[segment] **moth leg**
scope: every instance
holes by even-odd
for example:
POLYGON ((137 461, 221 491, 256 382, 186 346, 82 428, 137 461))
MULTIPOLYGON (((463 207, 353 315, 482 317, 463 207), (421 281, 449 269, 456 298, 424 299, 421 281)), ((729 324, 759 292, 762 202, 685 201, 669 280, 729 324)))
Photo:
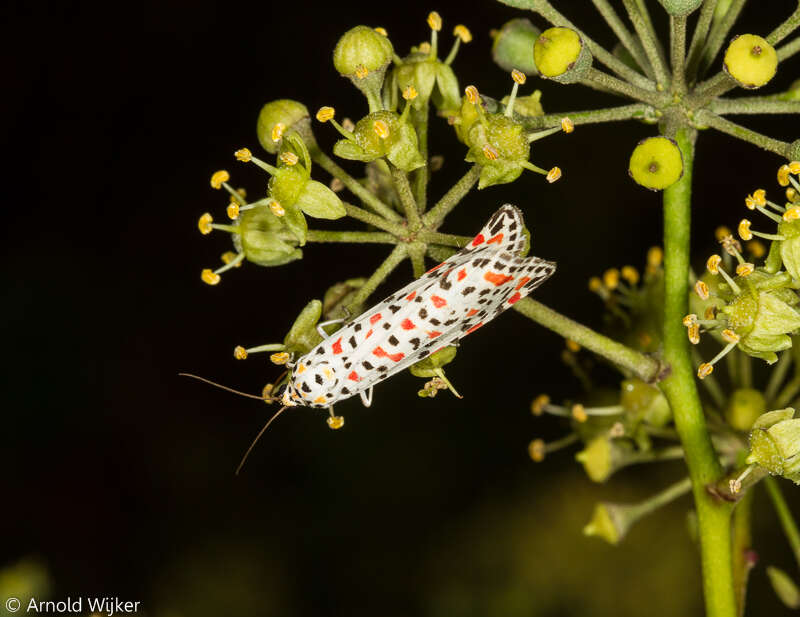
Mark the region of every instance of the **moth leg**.
POLYGON ((329 325, 343 323, 346 321, 349 316, 348 317, 330 320, 318 323, 316 326, 317 332, 324 338, 322 339, 327 339, 329 335, 325 332, 324 327, 329 325))
POLYGON ((361 392, 360 395, 362 402, 365 407, 370 407, 372 402, 373 392, 373 387, 370 387, 369 389, 361 392))

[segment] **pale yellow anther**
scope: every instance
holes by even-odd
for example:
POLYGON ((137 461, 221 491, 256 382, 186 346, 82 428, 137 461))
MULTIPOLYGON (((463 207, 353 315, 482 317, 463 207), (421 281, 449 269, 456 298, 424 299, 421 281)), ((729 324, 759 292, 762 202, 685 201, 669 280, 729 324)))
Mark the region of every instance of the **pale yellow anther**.
POLYGON ((472 41, 472 35, 470 30, 463 24, 459 24, 455 26, 453 31, 453 35, 457 37, 464 43, 468 43, 472 41))
POLYGON ((342 121, 341 125, 344 130, 348 132, 353 132, 355 129, 355 124, 349 117, 345 117, 342 121))
POLYGON ((262 390, 262 397, 265 401, 269 402, 270 398, 271 400, 271 395, 274 389, 274 388, 273 384, 266 384, 262 390))
POLYGON ((431 46, 429 42, 425 41, 426 42, 422 42, 419 46, 419 52, 423 54, 429 54, 431 51, 431 46))
POLYGON ((688 338, 691 343, 695 345, 699 344, 700 340, 700 328, 698 324, 693 324, 688 327, 687 332, 688 338))
POLYGON ((629 265, 627 265, 621 268, 621 274, 622 278, 630 284, 634 286, 638 283, 640 276, 636 268, 629 265))
POLYGON ((227 182, 230 178, 229 173, 225 170, 219 170, 212 175, 210 182, 211 187, 215 189, 220 189, 223 182, 227 182))
POLYGON ((273 127, 271 133, 271 138, 273 142, 277 142, 281 140, 286 130, 286 125, 278 121, 273 127))
POLYGON ((359 64, 356 68, 355 73, 356 77, 360 78, 358 79, 363 79, 367 77, 369 73, 369 71, 366 66, 362 65, 364 64, 359 64))
POLYGON ((561 127, 563 131, 568 134, 574 132, 574 123, 569 117, 565 117, 561 119, 561 127))
POLYGON ((381 120, 375 120, 373 123, 373 129, 376 134, 379 138, 383 139, 387 139, 390 134, 389 126, 385 121, 381 120))
POLYGON ((795 220, 800 219, 800 206, 792 206, 785 211, 783 215, 783 219, 788 222, 794 221, 795 220))
POLYGON ((752 195, 753 199, 758 206, 765 206, 767 202, 766 199, 766 191, 763 189, 759 189, 754 191, 752 195))
POLYGON ((489 160, 493 161, 497 159, 499 155, 498 151, 490 144, 483 145, 482 151, 485 157, 489 160))
POLYGON ((245 360, 248 356, 247 352, 244 347, 240 346, 235 346, 233 354, 235 359, 240 360, 245 360))
POLYGON ((745 204, 747 208, 751 210, 755 210, 756 206, 757 205, 755 200, 752 195, 748 195, 745 199, 745 204))
POLYGON ((546 453, 546 447, 545 442, 541 439, 534 439, 529 443, 528 450, 529 455, 532 460, 537 463, 543 461, 545 457, 546 453))
POLYGON ((580 352, 581 347, 578 343, 570 339, 566 339, 565 343, 568 350, 576 354, 579 350, 580 352))
POLYGON ((429 13, 427 19, 427 23, 432 30, 436 31, 440 31, 442 27, 442 21, 441 17, 438 12, 434 11, 429 13))
POLYGON ((698 367, 697 376, 701 379, 703 379, 710 375, 713 371, 713 365, 709 363, 703 363, 698 367))
POLYGON ((707 300, 710 296, 708 285, 702 280, 698 280, 696 283, 694 288, 696 293, 701 300, 707 300))
POLYGON ((782 186, 789 186, 789 181, 790 169, 789 165, 784 164, 780 167, 778 171, 777 176, 778 183, 782 186))
POLYGON ((588 286, 590 291, 597 293, 603 289, 603 284, 599 276, 590 278, 588 286))
MULTIPOLYGON (((232 251, 227 251, 221 255, 221 260, 225 265, 229 264, 235 260, 240 256, 232 251)), ((234 266, 238 268, 242 266, 243 262, 244 261, 240 260, 234 266)))
POLYGON ((386 29, 382 27, 376 27, 375 26, 374 31, 386 37, 388 37, 388 33, 386 29))
POLYGON ((662 263, 663 259, 663 250, 659 246, 654 246, 649 249, 647 255, 647 265, 652 269, 660 267, 662 263))
POLYGON ((719 266, 722 260, 721 255, 714 254, 708 258, 706 263, 706 267, 710 273, 715 274, 719 274, 719 266))
POLYGON ((285 214, 285 210, 278 201, 272 201, 269 205, 270 210, 275 216, 279 217, 283 217, 285 214))
POLYGON ((585 410, 584 406, 581 404, 574 404, 571 409, 571 415, 577 422, 582 423, 586 422, 588 419, 588 415, 585 410))
POLYGON ((685 315, 682 320, 682 324, 687 328, 694 324, 697 324, 697 315, 693 313, 685 315))
POLYGON ((738 226, 738 234, 742 240, 748 241, 752 239, 753 235, 750 229, 751 225, 751 221, 747 219, 742 219, 738 226))
POLYGON ((345 420, 343 416, 329 416, 327 419, 327 423, 330 428, 334 430, 341 429, 344 425, 345 420))
POLYGON ((235 158, 239 161, 244 162, 249 162, 252 157, 251 151, 247 148, 243 148, 238 150, 234 154, 235 158))
POLYGON ((725 226, 720 226, 715 229, 715 237, 718 242, 722 242, 726 237, 731 235, 730 229, 725 226))
POLYGON ((742 277, 746 277, 753 273, 755 268, 754 263, 744 262, 746 263, 739 264, 736 268, 736 274, 742 277))
POLYGON ((550 405, 550 397, 545 394, 540 394, 533 400, 530 407, 532 414, 537 416, 541 415, 544 411, 545 406, 550 405))
POLYGON ((724 329, 721 334, 722 339, 729 343, 736 343, 740 341, 740 336, 730 329, 724 329))
POLYGON ((798 194, 797 190, 792 187, 786 188, 785 194, 786 198, 789 202, 794 203, 800 201, 800 194, 798 194))
POLYGON ((619 270, 612 268, 605 271, 603 275, 603 282, 606 288, 613 290, 617 288, 619 284, 620 274, 619 270))
POLYGON ((800 175, 800 161, 793 161, 789 163, 788 162, 788 166, 791 174, 798 175, 800 175))
POLYGON ((206 235, 212 232, 212 225, 213 219, 210 213, 205 213, 201 215, 198 221, 198 228, 202 235, 206 235))
POLYGON ((710 306, 705 309, 704 314, 704 319, 707 320, 712 320, 716 319, 717 310, 715 306, 710 306))
POLYGON ((550 183, 554 183, 562 177, 562 170, 556 166, 552 168, 549 171, 546 176, 546 180, 550 183))
POLYGON ((344 183, 341 179, 334 177, 329 184, 329 188, 334 192, 341 192, 345 187, 344 183))
POLYGON ((465 88, 465 94, 469 102, 473 104, 477 104, 480 100, 479 91, 474 85, 470 85, 465 88))
POLYGON ((335 114, 335 108, 328 106, 323 106, 317 111, 316 115, 316 119, 321 122, 326 122, 334 118, 335 114))
POLYGON ((279 160, 283 163, 289 166, 293 166, 297 164, 299 157, 295 153, 287 151, 280 153, 279 160))
POLYGON ((526 74, 516 69, 511 70, 511 75, 514 82, 522 86, 526 81, 526 74))
POLYGON ((286 352, 278 352, 271 354, 270 359, 271 362, 277 365, 283 365, 287 363, 290 358, 290 354, 286 352))
POLYGON ((402 92, 402 95, 405 100, 413 100, 418 97, 418 93, 414 86, 409 84, 402 92))
POLYGON ((206 284, 210 285, 214 285, 218 284, 221 278, 218 274, 214 273, 211 269, 203 269, 201 273, 201 278, 206 284))
POLYGON ((757 240, 750 240, 745 246, 748 251, 751 255, 757 259, 761 258, 767 253, 765 245, 761 241, 757 240))
POLYGON ((232 202, 228 204, 226 209, 226 213, 231 220, 235 220, 239 215, 240 205, 236 202, 232 202))

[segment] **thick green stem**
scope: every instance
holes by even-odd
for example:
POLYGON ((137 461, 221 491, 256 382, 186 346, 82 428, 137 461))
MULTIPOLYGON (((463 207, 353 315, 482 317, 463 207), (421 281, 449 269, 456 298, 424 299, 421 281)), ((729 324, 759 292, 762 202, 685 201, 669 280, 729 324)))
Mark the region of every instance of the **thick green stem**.
POLYGON ((689 80, 693 82, 696 76, 696 72, 702 57, 703 45, 706 40, 708 33, 716 7, 717 0, 704 0, 702 8, 693 35, 688 54, 687 53, 686 73, 689 80))
POLYGON ((740 501, 733 514, 733 562, 734 584, 739 617, 743 617, 745 611, 748 577, 753 565, 748 554, 751 548, 751 516, 753 496, 753 491, 748 491, 740 501))
POLYGON ((427 187, 429 179, 428 133, 429 111, 429 104, 426 102, 421 110, 412 109, 411 114, 413 124, 417 134, 419 150, 425 162, 425 164, 414 172, 413 181, 413 191, 418 210, 420 214, 426 210, 427 206, 427 187))
POLYGON ((329 243, 367 243, 398 244, 398 238, 392 234, 381 232, 357 231, 339 231, 317 230, 308 230, 306 237, 307 241, 312 242, 329 243))
POLYGON ((406 231, 403 226, 393 222, 388 221, 376 214, 374 214, 347 202, 343 202, 347 215, 353 218, 374 226, 387 232, 399 236, 405 235, 406 231))
POLYGON ((535 130, 560 126, 562 119, 567 117, 576 125, 629 120, 650 114, 655 119, 656 110, 651 106, 641 103, 603 109, 568 112, 556 114, 547 114, 535 117, 521 119, 522 124, 529 130, 535 130))
POLYGON ((357 314, 361 311, 361 306, 375 290, 386 278, 408 255, 407 244, 401 244, 396 246, 385 260, 358 290, 354 295, 347 308, 351 311, 351 314, 357 314))
POLYGON ((655 382, 660 376, 662 367, 656 359, 642 354, 566 317, 538 302, 529 298, 525 298, 514 304, 513 308, 533 321, 576 343, 608 360, 619 367, 626 373, 631 374, 647 382, 655 382))
POLYGON ((413 242, 408 247, 408 253, 410 257, 412 265, 414 277, 419 279, 426 271, 424 259, 427 246, 421 242, 413 242))
POLYGON ((663 97, 653 91, 644 89, 616 78, 592 67, 590 67, 585 78, 580 82, 586 85, 597 86, 611 91, 624 97, 644 102, 657 107, 663 102, 663 97))
POLYGON ((691 190, 694 146, 694 137, 687 128, 680 128, 674 136, 683 154, 684 170, 683 178, 664 191, 664 263, 665 291, 663 337, 663 354, 671 369, 671 373, 660 385, 673 411, 675 425, 681 439, 691 479, 698 518, 703 583, 707 617, 732 617, 737 614, 733 587, 732 556, 730 521, 731 505, 716 501, 705 488, 719 479, 722 471, 711 441, 697 389, 688 342, 682 320, 688 311, 690 231, 691 225, 691 190))
POLYGON ((423 224, 430 229, 435 229, 439 227, 445 218, 466 195, 478 181, 480 175, 481 169, 480 165, 474 164, 470 169, 439 201, 435 206, 422 217, 423 224))
POLYGON ((410 231, 417 231, 422 225, 417 205, 406 172, 405 172, 391 164, 390 165, 391 174, 395 190, 405 213, 408 225, 410 231))
POLYGON ((719 131, 751 143, 759 147, 777 154, 784 157, 788 154, 790 144, 782 141, 770 138, 732 122, 706 110, 701 110, 696 114, 695 119, 699 125, 706 125, 719 131))
POLYGON ((780 47, 776 50, 779 62, 782 62, 789 58, 800 51, 800 35, 790 42, 780 47))
POLYGON ((646 55, 640 41, 627 29, 622 20, 607 0, 592 0, 595 7, 608 24, 627 51, 628 51, 636 62, 651 78, 655 77, 646 55))
POLYGON ((800 531, 790 511, 781 491, 777 479, 767 476, 764 481, 772 503, 795 558, 799 568, 800 566, 800 531))
POLYGON ((715 99, 709 104, 709 109, 716 114, 800 114, 800 101, 787 101, 771 99, 767 99, 762 97, 742 97, 734 99, 715 99))
POLYGON ((686 16, 673 17, 670 18, 670 53, 672 69, 673 73, 672 86, 673 91, 681 93, 686 92, 685 67, 686 39, 686 16))
POLYGON ((643 9, 643 5, 635 0, 622 0, 624 5, 632 22, 641 42, 650 64, 653 68, 656 75, 657 84, 663 87, 667 87, 669 80, 665 62, 661 54, 658 46, 658 42, 647 14, 643 9))
POLYGON ((800 6, 798 6, 790 16, 779 26, 766 37, 767 42, 771 45, 775 46, 783 40, 800 26, 800 6))
POLYGON ((341 180, 344 185, 366 205, 381 216, 391 221, 399 221, 403 218, 388 205, 383 202, 337 164, 320 149, 316 147, 309 148, 312 160, 333 176, 341 180))
POLYGON ((472 239, 471 237, 447 234, 425 230, 421 230, 417 235, 417 240, 418 240, 427 244, 436 244, 461 248, 465 246, 472 239))

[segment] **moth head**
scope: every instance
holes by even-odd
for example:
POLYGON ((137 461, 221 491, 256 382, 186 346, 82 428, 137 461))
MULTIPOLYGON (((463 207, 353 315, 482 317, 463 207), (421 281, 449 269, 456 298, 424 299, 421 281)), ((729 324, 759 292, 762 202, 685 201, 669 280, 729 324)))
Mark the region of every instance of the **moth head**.
POLYGON ((283 398, 283 404, 311 406, 312 407, 329 407, 334 396, 334 389, 338 382, 335 370, 326 360, 321 362, 299 362, 295 367, 283 398), (287 399, 293 402, 286 403, 287 399))

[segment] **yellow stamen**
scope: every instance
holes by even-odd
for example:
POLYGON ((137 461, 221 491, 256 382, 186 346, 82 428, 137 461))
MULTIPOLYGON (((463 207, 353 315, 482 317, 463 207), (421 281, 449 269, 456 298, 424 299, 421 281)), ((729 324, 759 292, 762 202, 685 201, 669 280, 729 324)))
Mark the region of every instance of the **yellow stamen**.
POLYGON ((585 410, 584 406, 581 404, 574 404, 571 410, 571 414, 574 419, 580 423, 585 423, 588 419, 588 415, 585 410))
POLYGON ((562 175, 562 171, 559 167, 555 166, 546 174, 546 179, 549 183, 553 183, 560 179, 562 175))
POLYGON ((235 359, 240 360, 245 360, 248 356, 247 352, 244 347, 240 346, 236 346, 233 353, 235 359))
POLYGON ((280 154, 279 158, 281 162, 289 166, 293 166, 296 165, 299 159, 295 153, 287 151, 285 151, 280 154))
POLYGON ((220 189, 223 182, 227 182, 230 178, 229 173, 225 170, 219 170, 213 174, 210 181, 210 185, 215 189, 220 189))
POLYGON ((473 104, 478 104, 480 100, 479 91, 474 85, 470 85, 465 88, 465 93, 469 102, 473 104))
POLYGON ((274 201, 270 203, 269 207, 271 211, 275 216, 279 217, 283 217, 285 214, 285 210, 278 201, 274 201))
POLYGON ((252 157, 251 151, 247 148, 243 148, 238 150, 234 154, 235 158, 239 161, 244 162, 249 162, 252 157))
POLYGON ((747 249, 753 257, 757 258, 757 259, 762 257, 767 253, 766 248, 763 243, 758 240, 752 240, 745 245, 747 249))
POLYGON ((331 416, 327 418, 327 425, 333 430, 341 429, 344 425, 344 420, 343 416, 331 416))
POLYGON ((380 139, 387 139, 390 133, 388 124, 382 120, 375 120, 373 123, 373 129, 380 139))
POLYGON ((574 353, 576 353, 580 351, 581 347, 579 344, 574 341, 570 339, 566 339, 566 345, 567 349, 568 349, 574 353))
POLYGON ((697 315, 693 313, 685 315, 682 320, 682 324, 687 328, 694 324, 697 324, 697 315))
POLYGON ((701 300, 706 300, 710 297, 708 285, 702 280, 698 280, 695 285, 695 291, 698 296, 701 300))
POLYGON ((419 52, 426 55, 430 53, 431 51, 431 46, 429 42, 425 41, 420 44, 419 48, 419 52))
POLYGON ((798 175, 800 175, 800 162, 798 161, 793 161, 789 163, 788 162, 789 169, 791 174, 798 175))
POLYGON ((271 362, 277 365, 283 365, 287 363, 290 358, 290 354, 286 352, 275 352, 270 357, 271 362))
POLYGON ((783 215, 783 219, 788 222, 800 219, 800 206, 792 206, 785 211, 783 215))
POLYGON ((374 30, 380 34, 386 37, 388 37, 388 33, 386 29, 382 27, 375 27, 374 30))
POLYGON ((545 457, 546 452, 545 447, 545 442, 541 439, 534 439, 529 443, 528 450, 529 455, 532 460, 537 463, 543 461, 545 457))
POLYGON ((619 284, 620 273, 616 268, 612 268, 605 271, 603 275, 603 283, 607 288, 612 290, 617 288, 619 284))
POLYGON ((463 43, 468 43, 472 41, 472 35, 470 30, 463 24, 458 24, 460 25, 456 25, 453 31, 453 35, 458 37, 463 43))
POLYGON ((707 320, 712 320, 716 319, 716 314, 717 310, 715 306, 710 306, 705 309, 704 315, 704 319, 707 320))
MULTIPOLYGON (((238 257, 237 253, 231 251, 227 251, 221 255, 221 259, 223 263, 227 265, 234 261, 238 257)), ((240 260, 234 266, 238 268, 242 266, 243 262, 244 261, 240 260)))
POLYGON ((493 161, 497 159, 499 155, 498 151, 490 144, 483 145, 482 152, 486 158, 493 161))
POLYGON ((750 229, 751 225, 751 221, 747 219, 742 219, 738 226, 738 234, 743 240, 747 241, 752 239, 753 235, 750 229))
POLYGON ((440 31, 442 27, 442 21, 441 17, 438 12, 434 11, 429 13, 427 19, 427 23, 432 30, 436 31, 440 31))
POLYGON ((544 411, 544 407, 550 404, 550 397, 545 394, 540 394, 533 400, 530 407, 532 414, 537 416, 541 415, 544 411))
POLYGON ((515 83, 522 85, 526 82, 526 75, 522 72, 514 68, 511 73, 512 78, 515 83))
POLYGON ((238 202, 232 202, 228 204, 226 209, 226 213, 231 220, 235 220, 239 215, 239 210, 240 208, 238 202))
POLYGON ((757 206, 765 206, 767 202, 766 199, 766 191, 763 189, 759 189, 755 191, 752 196, 757 206))
POLYGON ((640 277, 638 271, 633 266, 627 265, 621 269, 621 275, 623 279, 627 281, 630 285, 635 286, 638 282, 640 277))
POLYGON ((202 235, 206 235, 212 232, 212 225, 213 219, 210 213, 205 213, 198 219, 198 228, 202 235))
POLYGON ((710 375, 713 371, 713 365, 709 363, 702 363, 698 368, 697 374, 700 379, 703 379, 710 375))
POLYGON ((778 171, 777 176, 778 183, 782 186, 789 186, 789 181, 790 169, 789 165, 784 164, 780 167, 778 171))
POLYGON ((358 79, 363 79, 367 77, 369 73, 369 70, 363 64, 359 64, 356 68, 355 73, 356 77, 360 78, 358 79))
POLYGON ((736 269, 736 274, 740 276, 744 277, 748 276, 753 273, 755 267, 753 263, 745 262, 746 263, 739 264, 736 269))
POLYGON ((715 237, 718 242, 720 242, 727 236, 731 235, 731 231, 725 226, 720 226, 715 229, 715 237))
POLYGON ((329 186, 333 192, 341 192, 345 187, 344 182, 340 179, 334 177, 330 182, 329 186))
POLYGON ((335 108, 328 106, 323 106, 317 111, 316 115, 316 119, 321 122, 326 122, 334 118, 335 114, 335 108))
POLYGON ((266 384, 262 390, 262 398, 269 402, 274 386, 271 384, 266 384))
POLYGON ((403 90, 402 95, 405 100, 414 100, 418 95, 417 91, 413 85, 409 85, 403 90))
POLYGON ((597 293, 604 287, 601 280, 598 276, 590 278, 588 286, 590 291, 597 293))
POLYGON ((574 132, 574 123, 570 118, 566 117, 561 119, 561 127, 563 131, 568 134, 574 132))
POLYGON ((752 195, 748 195, 745 199, 745 204, 747 208, 751 210, 755 210, 756 204, 756 202, 752 195))
POLYGON ((721 256, 715 254, 710 256, 707 261, 706 266, 709 272, 713 274, 719 274, 719 266, 722 260, 721 256))
POLYGON ((273 142, 277 142, 281 140, 286 130, 286 125, 282 123, 278 122, 273 127, 271 133, 271 138, 273 142))
POLYGON ((695 345, 699 344, 700 340, 700 328, 698 324, 693 324, 688 327, 687 334, 690 342, 695 345))
POLYGON ((660 267, 662 263, 663 259, 663 250, 659 246, 654 246, 649 249, 647 255, 647 263, 650 268, 654 269, 660 267))
POLYGON ((794 203, 800 200, 800 194, 798 194, 797 190, 792 187, 786 188, 785 194, 786 198, 789 202, 794 203))
POLYGON ((723 340, 729 343, 735 343, 739 342, 740 338, 733 330, 729 329, 724 329, 721 334, 723 340))
POLYGON ((201 273, 201 278, 206 284, 210 285, 214 285, 218 284, 221 278, 218 274, 214 273, 211 269, 203 269, 201 273))

